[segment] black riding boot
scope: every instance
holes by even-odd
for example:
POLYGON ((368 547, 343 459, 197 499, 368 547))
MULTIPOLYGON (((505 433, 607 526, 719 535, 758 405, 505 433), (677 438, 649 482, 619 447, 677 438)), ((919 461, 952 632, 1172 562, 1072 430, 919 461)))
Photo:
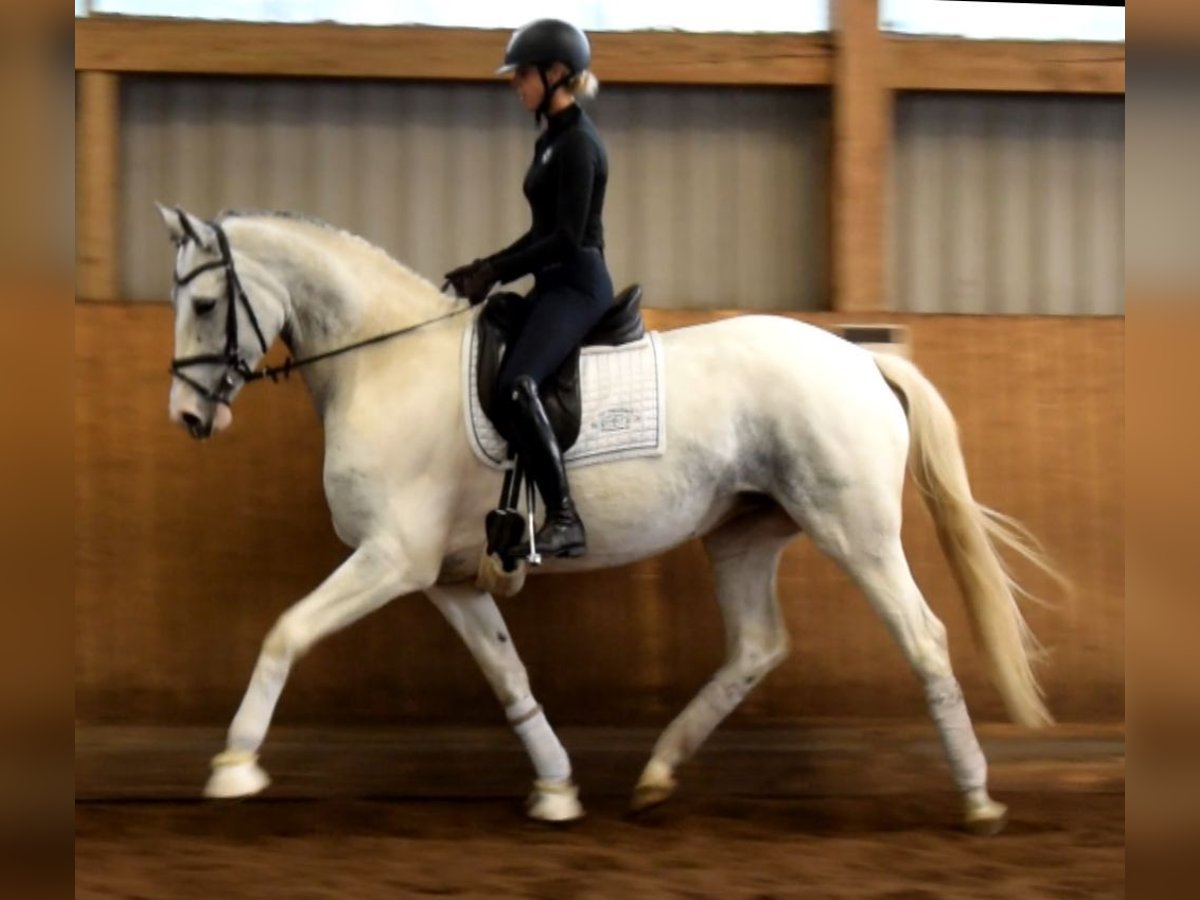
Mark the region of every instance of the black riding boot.
MULTIPOLYGON (((536 384, 530 376, 522 376, 514 383, 513 404, 518 450, 542 497, 546 510, 545 521, 535 536, 536 551, 550 557, 578 557, 586 553, 586 536, 583 524, 570 497, 565 467, 558 443, 540 398, 536 384)), ((528 554, 527 544, 519 551, 528 554)))

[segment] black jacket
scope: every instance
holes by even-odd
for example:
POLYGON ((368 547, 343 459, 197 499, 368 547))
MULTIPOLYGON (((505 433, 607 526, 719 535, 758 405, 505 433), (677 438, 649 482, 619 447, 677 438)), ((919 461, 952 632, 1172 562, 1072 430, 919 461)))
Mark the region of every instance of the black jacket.
POLYGON ((604 250, 602 217, 608 174, 606 151, 591 120, 576 103, 548 118, 547 128, 537 140, 533 159, 525 177, 523 188, 531 208, 532 222, 530 230, 510 246, 488 258, 500 282, 509 282, 554 263, 568 262, 581 248, 592 247, 604 250))

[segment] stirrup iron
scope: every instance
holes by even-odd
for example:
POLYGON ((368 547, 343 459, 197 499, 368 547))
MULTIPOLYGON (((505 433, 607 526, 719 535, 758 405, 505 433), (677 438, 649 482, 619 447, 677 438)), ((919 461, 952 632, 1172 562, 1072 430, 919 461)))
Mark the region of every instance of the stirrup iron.
POLYGON ((529 564, 535 566, 542 565, 542 556, 537 552, 535 532, 535 511, 536 493, 532 476, 526 480, 527 515, 526 519, 529 545, 529 552, 526 558, 529 564))

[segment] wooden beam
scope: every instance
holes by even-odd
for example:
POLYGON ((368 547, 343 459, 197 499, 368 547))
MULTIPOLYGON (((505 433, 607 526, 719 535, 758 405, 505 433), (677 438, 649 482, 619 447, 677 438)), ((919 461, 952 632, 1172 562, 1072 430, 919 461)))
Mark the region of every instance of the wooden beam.
POLYGON ((1125 94, 1125 45, 1121 43, 1046 42, 976 40, 893 37, 885 40, 886 84, 896 90, 1031 92, 1086 94, 1125 94))
MULTIPOLYGON (((92 17, 75 21, 76 70, 126 72, 298 77, 378 78, 466 81, 490 81, 508 31, 418 26, 370 27, 325 24, 297 25, 119 17, 92 17)), ((882 39, 886 85, 899 90, 1060 92, 1124 94, 1125 45, 1121 43, 1000 41, 892 36, 882 39)), ((679 32, 594 33, 597 76, 609 83, 826 86, 832 83, 832 48, 828 34, 691 34, 679 32)))
MULTIPOLYGON (((493 80, 510 31, 423 27, 361 27, 325 24, 295 25, 124 18, 87 18, 76 22, 75 69, 149 73, 483 81, 493 80)), ((830 82, 831 50, 824 35, 759 35, 640 32, 636 33, 595 33, 592 38, 596 74, 603 82, 732 85, 822 85, 830 82)))
POLYGON ((85 71, 78 74, 78 114, 76 136, 76 291, 82 299, 111 299, 117 297, 119 289, 117 250, 119 111, 119 76, 109 72, 85 71))
POLYGON ((591 37, 597 75, 604 81, 616 83, 660 83, 759 86, 825 86, 832 80, 832 48, 827 35, 653 33, 597 33, 591 37))
POLYGON ((886 196, 892 128, 892 94, 884 82, 883 38, 878 28, 878 0, 831 0, 836 52, 834 62, 831 215, 831 293, 833 309, 840 311, 882 310, 887 308, 885 276, 886 196))

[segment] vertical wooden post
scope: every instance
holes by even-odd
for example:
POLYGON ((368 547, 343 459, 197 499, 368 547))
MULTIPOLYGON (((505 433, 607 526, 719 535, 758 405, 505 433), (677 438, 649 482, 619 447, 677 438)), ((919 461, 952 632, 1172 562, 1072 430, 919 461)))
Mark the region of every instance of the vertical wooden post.
POLYGON ((831 14, 835 48, 832 85, 833 121, 830 264, 832 307, 838 311, 869 311, 887 308, 886 258, 887 198, 892 127, 892 94, 885 81, 885 43, 878 27, 878 0, 831 0, 831 14))
POLYGON ((116 299, 119 291, 119 272, 117 259, 119 126, 119 76, 115 73, 99 71, 78 72, 79 101, 76 140, 76 295, 83 299, 116 299))

